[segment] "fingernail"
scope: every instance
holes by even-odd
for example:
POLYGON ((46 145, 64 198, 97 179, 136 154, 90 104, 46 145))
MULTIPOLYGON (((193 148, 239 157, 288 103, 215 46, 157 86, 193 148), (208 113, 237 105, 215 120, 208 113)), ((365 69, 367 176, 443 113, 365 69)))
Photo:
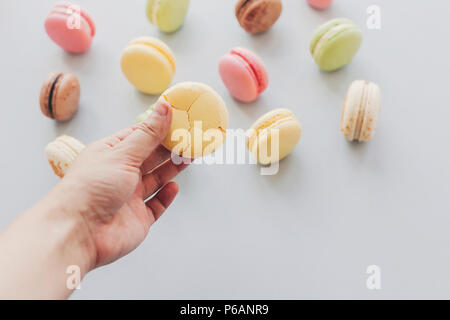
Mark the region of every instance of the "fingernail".
POLYGON ((167 104, 160 102, 158 104, 157 102, 156 109, 155 107, 154 112, 158 113, 159 115, 164 117, 166 116, 168 112, 168 108, 167 104))

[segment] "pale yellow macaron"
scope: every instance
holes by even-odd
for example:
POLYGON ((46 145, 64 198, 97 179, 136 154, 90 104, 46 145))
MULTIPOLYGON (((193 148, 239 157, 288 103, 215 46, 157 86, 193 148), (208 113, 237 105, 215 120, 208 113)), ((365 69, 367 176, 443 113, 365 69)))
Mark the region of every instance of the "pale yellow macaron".
POLYGON ((122 71, 131 84, 135 86, 140 91, 144 93, 153 95, 160 94, 169 87, 176 70, 176 62, 174 54, 166 44, 156 38, 148 37, 141 37, 132 41, 124 50, 122 54, 121 63, 122 71))
POLYGON ((377 127, 381 105, 381 94, 379 86, 377 84, 370 82, 361 80, 357 80, 352 83, 349 88, 347 94, 343 107, 341 119, 341 131, 347 140, 352 141, 366 142, 372 139, 375 133, 377 127))
POLYGON ((164 92, 160 98, 161 101, 167 101, 172 108, 173 116, 170 132, 163 142, 163 146, 177 155, 187 158, 199 158, 211 154, 221 147, 225 141, 228 124, 228 112, 225 104, 222 98, 210 87, 202 83, 190 82, 184 82, 176 85, 164 92))
POLYGON ((261 165, 267 165, 278 162, 289 155, 294 149, 300 140, 302 133, 302 129, 301 125, 291 110, 285 109, 276 109, 266 114, 256 121, 247 133, 247 146, 249 150, 261 165))
POLYGON ((45 152, 47 158, 55 174, 60 177, 63 178, 67 172, 73 162, 82 151, 85 147, 84 144, 76 139, 66 135, 64 135, 47 145, 45 152))

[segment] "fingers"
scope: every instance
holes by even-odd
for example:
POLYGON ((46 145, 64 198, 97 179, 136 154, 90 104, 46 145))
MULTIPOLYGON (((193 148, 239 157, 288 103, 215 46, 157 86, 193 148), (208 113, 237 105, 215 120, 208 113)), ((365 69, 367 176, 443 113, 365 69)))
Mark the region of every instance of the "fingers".
POLYGON ((178 185, 174 182, 170 182, 156 194, 156 196, 147 202, 146 205, 148 209, 149 214, 153 215, 155 221, 157 221, 162 215, 170 205, 173 201, 178 193, 179 189, 178 185))
POLYGON ((156 191, 173 179, 182 171, 189 165, 185 164, 175 165, 171 160, 156 170, 152 173, 144 176, 143 178, 144 192, 144 199, 146 199, 153 195, 156 191))
POLYGON ((111 147, 114 147, 124 140, 133 133, 134 129, 132 128, 125 128, 127 129, 122 129, 122 130, 102 140, 102 142, 111 147))
POLYGON ((170 106, 165 102, 159 102, 149 118, 136 126, 135 130, 118 145, 119 152, 123 152, 128 159, 132 161, 135 166, 140 168, 143 163, 160 144, 169 132, 172 118, 172 111, 170 106))
POLYGON ((142 172, 144 175, 148 173, 149 173, 168 160, 171 159, 171 152, 162 146, 158 146, 154 151, 150 156, 150 157, 145 160, 142 166, 142 172))

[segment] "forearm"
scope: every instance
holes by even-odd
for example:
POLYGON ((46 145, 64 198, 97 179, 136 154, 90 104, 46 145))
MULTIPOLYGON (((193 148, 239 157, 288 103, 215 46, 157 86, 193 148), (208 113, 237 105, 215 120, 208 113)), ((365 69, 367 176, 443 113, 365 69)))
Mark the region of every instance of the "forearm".
POLYGON ((94 267, 95 261, 93 246, 90 235, 81 215, 77 213, 77 209, 68 197, 70 193, 61 185, 56 188, 38 204, 18 218, 11 226, 0 235, 0 298, 13 299, 65 299, 72 293, 73 287, 67 285, 67 281, 71 275, 67 273, 69 266, 76 266, 80 271, 81 278, 94 267))

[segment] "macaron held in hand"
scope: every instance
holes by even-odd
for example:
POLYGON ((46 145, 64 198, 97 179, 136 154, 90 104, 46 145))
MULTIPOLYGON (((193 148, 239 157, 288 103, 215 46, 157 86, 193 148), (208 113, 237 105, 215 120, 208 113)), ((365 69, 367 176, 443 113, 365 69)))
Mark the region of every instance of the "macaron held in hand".
POLYGON ((76 5, 69 2, 57 2, 48 15, 45 21, 45 29, 49 37, 59 46, 64 50, 70 53, 78 54, 86 52, 90 47, 96 31, 95 25, 91 17, 86 10, 76 5))
POLYGON ((340 69, 350 63, 361 46, 362 38, 362 31, 350 20, 342 18, 334 19, 322 25, 316 30, 310 45, 310 51, 312 56, 319 67, 325 71, 332 71, 340 69))
POLYGON ((121 67, 124 74, 131 84, 143 93, 153 95, 160 94, 169 87, 176 70, 176 62, 174 54, 166 44, 156 38, 150 37, 141 37, 132 41, 123 51, 121 61, 121 67))
POLYGON ((50 74, 45 81, 42 86, 40 94, 40 107, 43 114, 47 117, 60 121, 65 121, 69 120, 74 116, 78 109, 80 97, 80 85, 76 76, 70 73, 58 72, 50 74))
POLYGON ((167 102, 172 108, 172 121, 170 130, 168 135, 162 143, 165 148, 177 155, 190 159, 200 158, 213 153, 221 147, 225 141, 228 127, 228 111, 222 98, 210 87, 202 83, 190 82, 182 82, 170 88, 162 94, 159 100, 167 102))
POLYGON ((269 81, 267 72, 263 62, 255 53, 247 49, 238 47, 233 49, 227 54, 220 59, 219 66, 219 73, 225 85, 232 96, 238 100, 244 102, 251 102, 257 99, 261 93, 265 91, 268 86, 269 81))
POLYGON ((373 82, 358 80, 352 83, 349 88, 347 93, 343 107, 341 119, 341 132, 347 140, 352 141, 366 142, 372 139, 377 128, 379 116, 381 109, 381 92, 379 86, 373 82))
POLYGON ((183 24, 188 11, 190 0, 148 0, 147 4, 146 13, 148 18, 152 24, 158 27, 161 31, 169 33, 177 31, 183 24))
POLYGON ((302 127, 300 123, 296 118, 292 111, 285 109, 275 109, 258 119, 247 132, 247 146, 250 152, 261 165, 269 165, 280 161, 292 153, 292 152, 300 140, 302 133, 302 127))
POLYGON ((235 15, 241 27, 249 33, 254 34, 265 32, 273 26, 279 18, 282 12, 282 4, 281 0, 239 0, 235 7, 235 15))

